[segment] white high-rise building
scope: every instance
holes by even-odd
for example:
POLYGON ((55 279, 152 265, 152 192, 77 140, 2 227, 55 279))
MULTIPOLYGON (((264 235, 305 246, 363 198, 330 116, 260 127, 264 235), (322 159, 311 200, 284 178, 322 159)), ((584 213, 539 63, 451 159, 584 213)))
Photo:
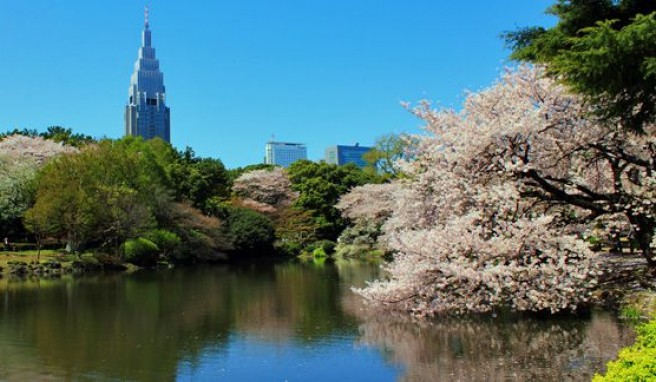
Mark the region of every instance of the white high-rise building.
POLYGON ((265 164, 269 164, 287 167, 297 160, 307 159, 307 149, 305 144, 296 143, 280 142, 268 141, 265 146, 265 164))
POLYGON ((139 50, 138 58, 135 64, 134 72, 131 77, 129 92, 129 99, 125 109, 125 135, 140 136, 147 140, 158 137, 170 143, 170 109, 166 105, 166 95, 162 72, 159 68, 159 62, 155 54, 155 50, 152 46, 149 25, 148 7, 145 11, 145 23, 142 35, 142 45, 139 50))

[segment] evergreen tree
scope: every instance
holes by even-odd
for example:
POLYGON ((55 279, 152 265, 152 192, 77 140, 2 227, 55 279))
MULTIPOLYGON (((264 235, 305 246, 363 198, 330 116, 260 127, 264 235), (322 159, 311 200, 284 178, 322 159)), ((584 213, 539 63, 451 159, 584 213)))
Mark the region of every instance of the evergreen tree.
POLYGON ((505 39, 513 49, 512 59, 546 65, 549 75, 568 85, 570 89, 582 95, 592 104, 598 105, 596 112, 611 122, 619 122, 623 127, 642 133, 644 123, 656 121, 656 2, 649 0, 560 0, 546 11, 559 18, 558 24, 552 28, 529 27, 506 33, 505 39))

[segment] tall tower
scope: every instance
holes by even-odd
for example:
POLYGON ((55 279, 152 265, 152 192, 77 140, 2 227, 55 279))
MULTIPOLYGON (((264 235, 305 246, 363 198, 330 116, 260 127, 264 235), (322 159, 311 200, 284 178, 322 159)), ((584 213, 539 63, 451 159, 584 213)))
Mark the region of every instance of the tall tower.
POLYGON ((125 135, 140 136, 147 140, 158 137, 170 143, 170 109, 166 105, 166 96, 162 73, 159 69, 159 61, 156 57, 155 50, 151 43, 151 31, 149 27, 149 10, 146 6, 144 29, 142 33, 142 42, 131 78, 129 90, 129 99, 125 109, 125 135))

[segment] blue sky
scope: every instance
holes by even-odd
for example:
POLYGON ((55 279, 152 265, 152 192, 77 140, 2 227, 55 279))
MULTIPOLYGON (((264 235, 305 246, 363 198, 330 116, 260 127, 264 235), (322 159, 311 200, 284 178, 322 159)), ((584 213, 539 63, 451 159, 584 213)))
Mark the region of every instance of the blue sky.
MULTIPOLYGON (((420 123, 398 104, 402 101, 435 100, 445 107, 458 106, 466 90, 477 90, 492 84, 502 68, 509 64, 500 33, 523 25, 553 25, 555 19, 543 14, 552 0, 280 0, 198 1, 149 1, 154 44, 164 75, 171 115, 172 143, 179 148, 190 146, 201 156, 219 157, 229 168, 262 162, 265 142, 275 135, 276 140, 307 143, 310 159, 321 159, 326 146, 338 144, 372 144, 378 136, 389 133, 419 132, 420 123)), ((61 125, 92 136, 117 138, 123 135, 123 109, 143 26, 144 0, 0 0, 0 131, 24 127, 42 130, 51 125, 61 125)))

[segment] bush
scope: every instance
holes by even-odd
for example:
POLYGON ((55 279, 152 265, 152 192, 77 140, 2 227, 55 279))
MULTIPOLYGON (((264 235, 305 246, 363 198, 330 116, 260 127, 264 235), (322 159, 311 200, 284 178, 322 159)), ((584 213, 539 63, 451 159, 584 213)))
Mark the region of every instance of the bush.
POLYGON ((102 268, 107 270, 110 269, 118 270, 125 269, 125 266, 121 263, 120 258, 114 255, 103 253, 95 253, 94 256, 95 258, 102 267, 102 268))
POLYGON ((597 382, 632 381, 647 381, 656 380, 656 320, 653 320, 648 323, 637 328, 638 337, 635 344, 620 351, 617 360, 609 362, 606 375, 602 376, 597 374, 592 381, 597 382))
POLYGON ((277 254, 284 256, 294 257, 299 255, 302 250, 302 245, 298 242, 289 240, 285 241, 280 241, 276 242, 274 247, 277 254))
POLYGON ((319 247, 320 248, 315 248, 312 252, 312 256, 316 258, 323 258, 328 257, 328 255, 323 248, 319 247))
POLYGON ((94 254, 90 253, 84 253, 80 255, 78 262, 79 262, 78 266, 85 269, 86 270, 96 270, 102 268, 102 264, 99 261, 95 256, 94 254))
POLYGON ((181 244, 181 240, 179 236, 172 232, 166 230, 160 229, 156 229, 148 232, 144 237, 157 245, 163 256, 167 257, 172 252, 181 244))
POLYGON ((160 253, 158 246, 150 240, 143 238, 137 238, 126 241, 124 245, 124 255, 127 262, 140 266, 154 266, 157 262, 160 253))
POLYGON ((330 255, 334 253, 335 251, 335 246, 336 246, 335 242, 328 240, 322 240, 315 243, 315 247, 324 251, 326 255, 330 255))
POLYGON ((271 253, 273 250, 273 243, 275 239, 275 231, 272 223, 270 219, 263 215, 244 208, 227 207, 227 232, 232 244, 236 251, 251 254, 256 254, 271 253))

